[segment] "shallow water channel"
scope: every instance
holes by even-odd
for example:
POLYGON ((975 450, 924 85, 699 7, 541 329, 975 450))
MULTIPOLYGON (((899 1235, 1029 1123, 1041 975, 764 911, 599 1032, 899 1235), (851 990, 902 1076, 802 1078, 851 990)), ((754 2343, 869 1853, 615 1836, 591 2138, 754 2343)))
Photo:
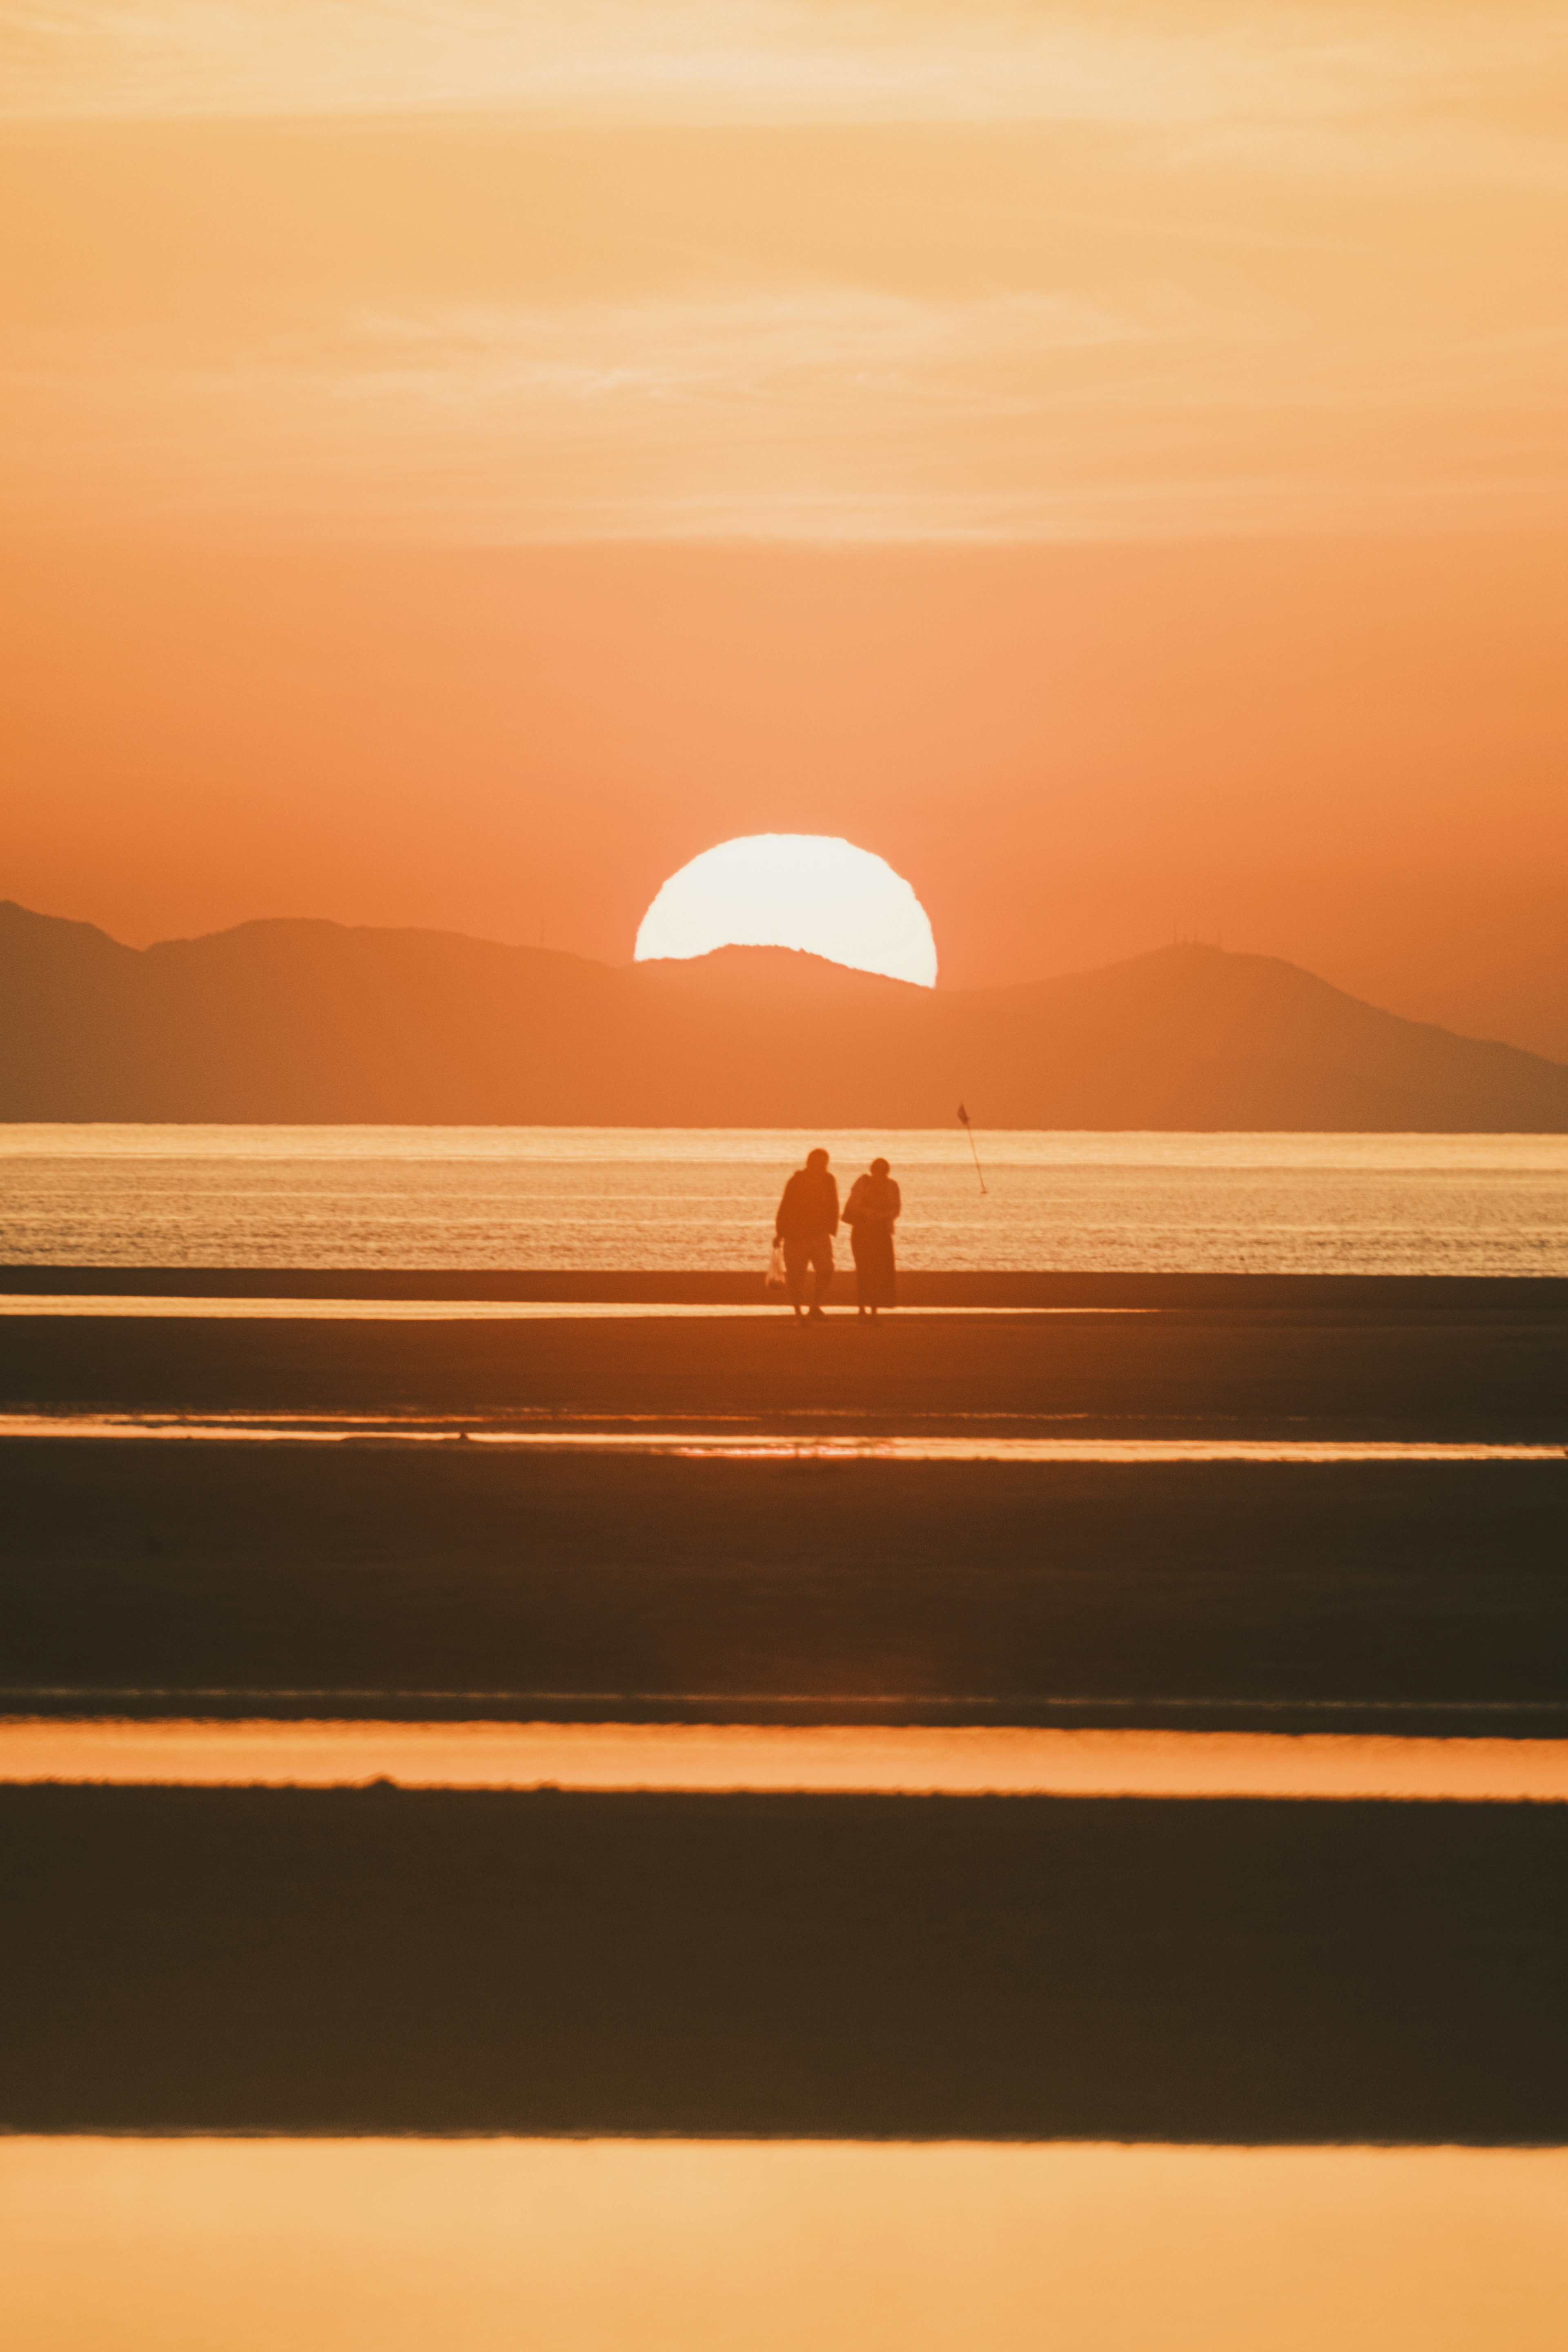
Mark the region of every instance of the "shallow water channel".
POLYGON ((1456 1738, 1011 1727, 475 1722, 440 1724, 359 1721, 115 1721, 36 1719, 0 1721, 0 1783, 62 1782, 146 1786, 351 1787, 384 1780, 406 1788, 984 1795, 1045 1795, 1561 1802, 1568 1801, 1568 1740, 1477 1737, 1456 1738))
POLYGON ((931 2352, 980 2344, 994 2352, 1557 2352, 1568 2288, 1568 2150, 1172 2147, 1157 2146, 694 2142, 676 2140, 153 2139, 0 2139, 9 2341, 63 2352, 422 2352, 437 2344, 457 2352, 931 2352))

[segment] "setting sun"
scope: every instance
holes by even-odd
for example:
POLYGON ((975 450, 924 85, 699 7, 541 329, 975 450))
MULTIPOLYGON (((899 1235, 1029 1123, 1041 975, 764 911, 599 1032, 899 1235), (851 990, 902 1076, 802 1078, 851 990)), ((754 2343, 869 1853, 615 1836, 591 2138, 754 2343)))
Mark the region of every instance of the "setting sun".
POLYGON ((665 883, 643 919, 636 941, 636 961, 694 958, 727 944, 780 946, 817 954, 834 962, 930 987, 935 984, 938 960, 930 919, 911 887, 881 858, 838 837, 768 834, 731 840, 695 857, 665 883))

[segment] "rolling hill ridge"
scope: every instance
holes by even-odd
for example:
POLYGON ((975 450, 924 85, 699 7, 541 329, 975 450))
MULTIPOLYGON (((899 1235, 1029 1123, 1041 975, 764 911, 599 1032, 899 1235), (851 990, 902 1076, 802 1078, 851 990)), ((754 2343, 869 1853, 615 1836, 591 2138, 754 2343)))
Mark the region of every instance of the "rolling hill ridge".
POLYGON ((949 1123, 961 1095, 982 1125, 994 1128, 1568 1132, 1568 1068, 1508 1045, 1479 1041, 1376 1010, 1286 961, 1196 946, 1169 947, 1102 970, 999 991, 927 991, 782 950, 729 948, 699 960, 616 968, 571 955, 424 930, 352 929, 316 919, 257 921, 209 937, 133 950, 95 929, 0 902, 0 1117, 7 1120, 918 1127, 949 1123))

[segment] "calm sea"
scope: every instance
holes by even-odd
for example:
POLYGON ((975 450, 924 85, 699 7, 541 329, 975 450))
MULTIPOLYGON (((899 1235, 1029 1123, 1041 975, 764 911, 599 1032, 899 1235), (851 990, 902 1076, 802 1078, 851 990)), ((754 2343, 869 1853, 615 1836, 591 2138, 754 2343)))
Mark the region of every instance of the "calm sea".
POLYGON ((278 1266, 742 1269, 763 1264, 779 1190, 811 1143, 826 1145, 843 1185, 882 1151, 903 1188, 900 1259, 916 1268, 1568 1274, 1568 1137, 1008 1133, 979 1138, 984 1186, 961 1130, 808 1136, 764 1130, 52 1125, 0 1125, 0 1257, 10 1263, 278 1266))

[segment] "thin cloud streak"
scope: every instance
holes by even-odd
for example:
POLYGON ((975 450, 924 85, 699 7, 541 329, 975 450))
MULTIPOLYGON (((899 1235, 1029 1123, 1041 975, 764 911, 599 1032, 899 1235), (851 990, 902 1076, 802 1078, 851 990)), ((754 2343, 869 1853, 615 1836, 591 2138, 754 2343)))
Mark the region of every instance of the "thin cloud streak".
POLYGON ((1466 0, 1109 0, 961 6, 958 0, 85 0, 50 9, 0 0, 1 157, 17 232, 1 415, 0 512, 16 528, 153 521, 230 532, 510 542, 554 538, 1010 539, 1545 524, 1568 513, 1559 420, 1568 383, 1559 264, 1568 151, 1554 135, 1568 89, 1568 5, 1466 0))
POLYGON ((1367 166, 1392 123, 1407 143, 1460 146, 1501 119, 1509 139, 1489 145, 1494 164, 1517 167, 1527 149, 1549 158, 1556 141, 1542 95, 1568 85, 1568 14, 1544 0, 1405 5, 1124 5, 1090 13, 1059 0, 989 10, 941 0, 851 7, 805 0, 607 0, 563 10, 555 0, 476 5, 476 0, 89 0, 47 8, 12 0, 0 6, 0 119, 25 121, 498 110, 527 119, 632 123, 1081 122, 1221 136, 1283 161, 1290 132, 1367 166))
POLYGON ((948 303, 835 287, 627 303, 358 316, 199 366, 53 363, 41 347, 9 378, 5 505, 14 522, 195 520, 219 529, 489 542, 558 539, 997 540, 1499 524, 1568 519, 1568 475, 1557 425, 1568 390, 1568 331, 1417 336, 1368 327, 1327 344, 1288 313, 1216 316, 1172 291, 1111 306, 1021 293, 948 303))

